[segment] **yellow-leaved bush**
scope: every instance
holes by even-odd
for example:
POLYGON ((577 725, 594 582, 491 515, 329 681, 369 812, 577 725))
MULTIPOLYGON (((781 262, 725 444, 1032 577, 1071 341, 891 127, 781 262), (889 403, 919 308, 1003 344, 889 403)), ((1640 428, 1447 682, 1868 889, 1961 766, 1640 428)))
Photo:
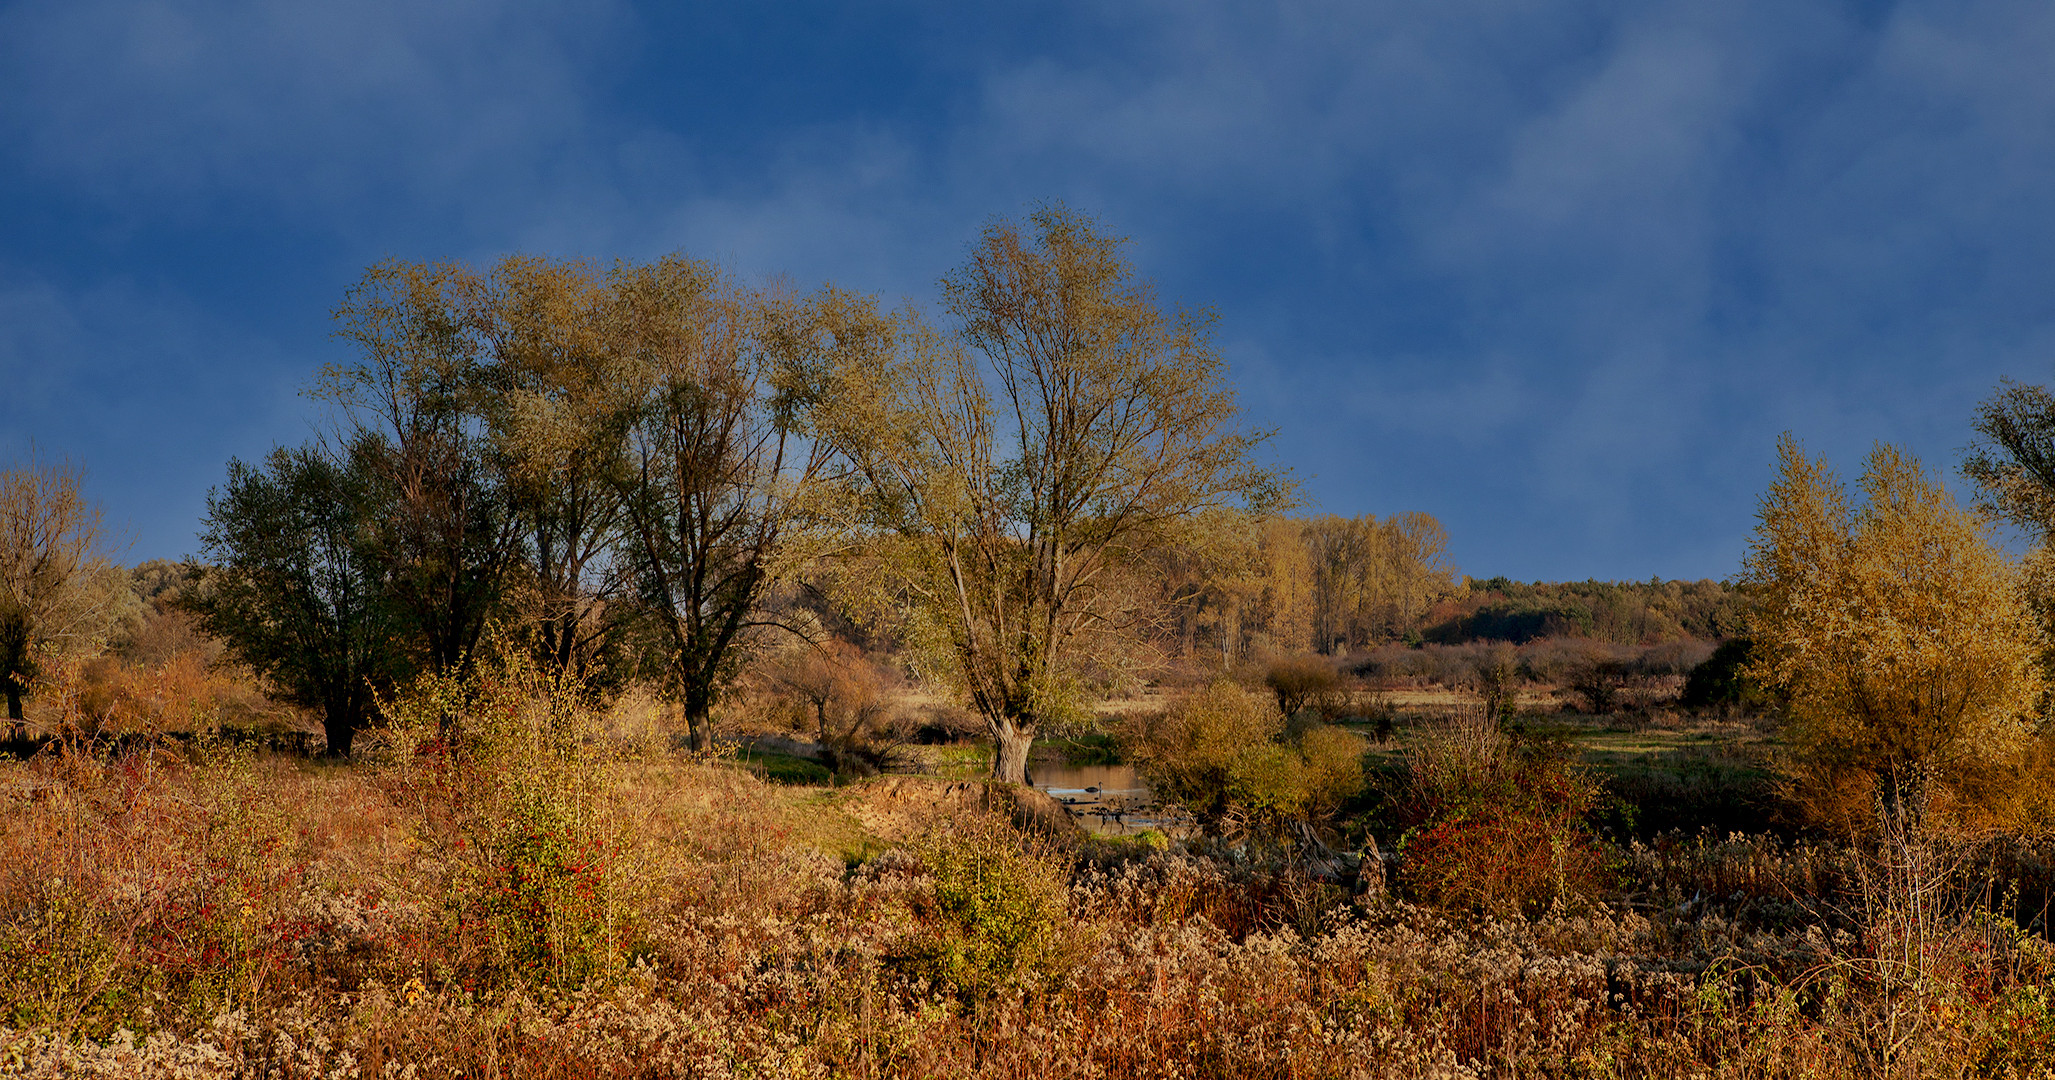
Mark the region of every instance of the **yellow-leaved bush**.
POLYGON ((1362 788, 1364 746, 1356 735, 1318 723, 1292 728, 1274 703, 1223 679, 1158 716, 1133 720, 1124 734, 1125 753, 1159 797, 1187 808, 1213 833, 1269 832, 1295 821, 1324 819, 1362 788))
POLYGON ((1881 444, 1867 457, 1856 503, 1823 460, 1809 458, 1788 435, 1779 444, 1779 475, 1764 496, 1742 576, 1754 599, 1748 629, 1756 650, 1748 674, 1781 693, 1786 703, 1789 789, 1802 807, 1823 823, 1852 827, 1871 818, 1878 794, 1894 806, 1909 797, 1943 810, 1960 825, 2027 810, 2019 801, 2034 789, 2036 715, 2044 684, 2037 660, 2044 643, 2018 568, 1993 541, 1988 520, 1960 506, 1909 454, 1881 444))
POLYGON ((410 812, 417 846, 443 874, 444 918, 453 952, 437 961, 439 980, 458 982, 467 989, 509 984, 569 988, 625 970, 631 883, 641 880, 631 837, 609 792, 623 750, 600 731, 594 701, 568 677, 542 670, 523 653, 494 638, 489 653, 468 672, 424 675, 383 706, 388 722, 376 735, 372 759, 390 799, 410 812))

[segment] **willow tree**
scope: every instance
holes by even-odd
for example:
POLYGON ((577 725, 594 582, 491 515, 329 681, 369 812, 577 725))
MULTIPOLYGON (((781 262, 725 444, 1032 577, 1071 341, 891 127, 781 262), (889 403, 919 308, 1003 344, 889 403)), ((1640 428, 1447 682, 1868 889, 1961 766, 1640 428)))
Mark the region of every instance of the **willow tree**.
POLYGON ((92 626, 104 596, 92 588, 93 579, 107 571, 99 511, 82 495, 79 471, 66 462, 47 463, 31 460, 0 472, 0 690, 5 693, 8 720, 23 720, 22 695, 38 673, 39 661, 50 647, 74 638, 92 626))
POLYGON ((590 262, 517 255, 504 258, 478 283, 471 318, 489 359, 474 375, 476 408, 521 533, 520 556, 506 587, 514 628, 545 668, 584 682, 617 680, 627 673, 611 660, 633 615, 631 562, 626 555, 625 446, 636 408, 634 347, 617 317, 622 309, 603 269, 590 262))
POLYGON ((800 306, 776 294, 740 288, 710 264, 673 255, 645 265, 621 265, 610 277, 615 309, 610 319, 637 396, 627 440, 623 503, 630 561, 645 606, 661 629, 665 674, 684 711, 693 748, 704 749, 710 742, 711 710, 735 679, 760 630, 776 622, 763 611, 766 594, 790 571, 818 554, 818 537, 832 537, 838 483, 832 447, 810 435, 817 385, 796 368, 786 343, 801 338, 784 325, 800 306))
POLYGON ((1879 788, 1892 807, 1938 783, 1942 788, 2024 749, 2043 682, 2035 662, 2043 638, 2020 586, 2018 570, 1992 541, 1986 518, 1957 506, 1948 492, 1927 476, 1918 461, 1887 445, 1868 456, 1855 503, 1824 461, 1808 458, 1789 436, 1779 443, 1780 475, 1764 495, 1742 578, 1754 594, 1748 632, 1755 652, 1748 674, 1788 696, 1790 732, 1802 793, 1817 807, 1845 810, 1879 788))
POLYGON ((814 331, 821 348, 838 359, 834 407, 821 413, 822 432, 846 453, 870 491, 871 524, 889 544, 918 624, 996 740, 994 778, 1025 783, 1028 751, 1038 725, 1075 707, 1081 663, 1130 644, 1141 615, 1127 570, 1150 548, 1173 541, 1198 513, 1225 504, 1277 504, 1290 486, 1284 477, 1252 460, 1262 435, 1244 432, 1213 341, 1211 312, 1165 309, 1122 253, 1122 241, 1102 234, 1090 218, 1059 206, 1039 209, 1025 223, 997 220, 983 231, 966 262, 941 281, 947 332, 932 329, 911 313, 885 320, 862 298, 830 296, 814 331))

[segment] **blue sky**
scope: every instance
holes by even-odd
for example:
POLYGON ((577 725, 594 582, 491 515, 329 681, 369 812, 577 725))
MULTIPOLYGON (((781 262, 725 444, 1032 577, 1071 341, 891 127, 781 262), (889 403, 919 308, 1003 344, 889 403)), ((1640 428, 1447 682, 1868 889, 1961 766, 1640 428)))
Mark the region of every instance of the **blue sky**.
POLYGON ((1530 579, 1726 576, 1735 570, 1782 430, 1851 470, 1875 440, 1897 442, 1952 472, 1973 408, 2002 377, 2049 382, 2055 340, 2055 6, 2031 3, 1580 2, 967 4, 282 3, 37 0, 0 5, 0 455, 71 456, 138 558, 183 556, 224 462, 308 438, 315 409, 299 393, 320 364, 344 358, 328 314, 367 265, 382 258, 486 260, 510 251, 641 259, 680 249, 742 270, 925 300, 985 220, 1055 198, 1099 215, 1168 298, 1214 308, 1246 411, 1326 512, 1437 514, 1465 572, 1530 579))

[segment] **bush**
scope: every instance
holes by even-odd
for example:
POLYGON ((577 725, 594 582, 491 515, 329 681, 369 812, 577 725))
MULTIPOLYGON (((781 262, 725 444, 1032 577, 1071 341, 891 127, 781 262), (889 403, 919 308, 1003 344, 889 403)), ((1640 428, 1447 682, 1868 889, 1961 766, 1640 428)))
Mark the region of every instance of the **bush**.
POLYGON ((1573 670, 1568 678, 1568 688, 1579 698, 1584 712, 1598 716, 1610 715, 1620 710, 1631 673, 1629 662, 1611 657, 1594 657, 1573 670))
POLYGON ((920 861, 933 885, 930 928, 914 951, 915 969, 949 987, 967 1000, 982 1001, 1006 990, 1046 989, 1060 978, 1070 960, 1067 874, 1056 851, 996 820, 974 819, 929 839, 919 850, 920 861))
POLYGON ((455 952, 445 960, 465 981, 567 988, 620 969, 624 961, 619 856, 627 847, 622 824, 611 819, 604 794, 609 764, 592 703, 572 680, 543 672, 514 649, 479 664, 471 676, 426 676, 384 708, 390 725, 377 733, 378 765, 392 797, 413 812, 417 840, 445 870, 446 913, 455 952))
POLYGON ((203 1021, 227 1009, 254 1007, 299 957, 309 928, 289 907, 308 879, 304 839, 294 836, 276 791, 277 775, 256 768, 246 751, 206 744, 188 761, 158 749, 99 754, 73 747, 52 763, 43 800, 33 808, 18 807, 0 864, 0 1024, 55 1027, 104 1035, 120 1027, 175 1021, 203 1021))
POLYGON ((1282 715, 1288 718, 1297 716, 1302 710, 1312 708, 1320 711, 1324 718, 1333 719, 1340 713, 1345 700, 1340 677, 1329 662, 1317 657, 1294 657, 1275 662, 1269 668, 1264 679, 1265 684, 1275 695, 1282 715))
POLYGON ((793 729, 816 739, 825 768, 838 775, 870 776, 899 763, 899 752, 909 735, 885 696, 885 679, 875 664, 853 647, 833 639, 821 647, 802 647, 769 667, 768 678, 793 729))
POLYGON ((1361 788, 1363 744, 1355 735, 1317 723, 1292 726, 1267 702, 1223 680, 1158 716, 1138 719, 1124 733, 1124 752, 1158 797, 1188 809, 1210 834, 1273 833, 1292 822, 1324 819, 1361 788))
POLYGON ((1517 690, 1519 668, 1517 652, 1510 645, 1494 642, 1484 647, 1478 658, 1471 684, 1482 700, 1486 715, 1495 719, 1510 715, 1517 690))
POLYGON ((1734 638, 1722 643, 1708 658, 1689 670, 1680 703, 1687 708, 1735 708, 1760 707, 1767 704, 1767 696, 1745 673, 1753 659, 1751 642, 1745 638, 1734 638))
POLYGON ((1594 896, 1605 880, 1605 854, 1586 819, 1599 803, 1600 787, 1570 762, 1562 747, 1532 741, 1517 743, 1488 719, 1472 713, 1422 730, 1407 752, 1404 786, 1396 801, 1409 830, 1402 845, 1402 883, 1423 900, 1454 907, 1482 909, 1496 914, 1535 913, 1557 902, 1594 896))

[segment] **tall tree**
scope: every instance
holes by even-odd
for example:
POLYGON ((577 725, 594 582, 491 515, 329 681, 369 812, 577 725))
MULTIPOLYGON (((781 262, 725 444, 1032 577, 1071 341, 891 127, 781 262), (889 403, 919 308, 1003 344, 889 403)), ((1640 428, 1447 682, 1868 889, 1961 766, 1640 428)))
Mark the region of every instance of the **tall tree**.
POLYGON ((1944 787, 1979 765, 2014 755, 2025 742, 2042 684, 2034 659, 2043 639, 2019 587, 2017 570, 1990 539, 1988 526, 1929 478, 1916 460, 1887 445, 1872 451, 1859 484, 1863 500, 1854 504, 1823 461, 1811 459, 1787 436, 1779 443, 1779 476, 1762 498, 1758 528, 1750 544, 1743 576, 1755 599, 1747 630, 1755 651, 1748 675, 1788 695, 1792 742, 1806 793, 1822 804, 1864 805, 1877 784, 1894 807, 1938 780, 1944 787))
POLYGON ((186 590, 179 602, 196 615, 202 630, 226 643, 229 651, 266 679, 281 700, 321 710, 329 754, 346 755, 370 717, 375 686, 389 683, 400 670, 391 618, 380 596, 383 567, 366 534, 377 508, 373 500, 376 482, 363 462, 336 459, 313 446, 275 450, 260 468, 231 459, 226 486, 210 494, 201 542, 207 569, 198 588, 186 590))
POLYGON ((1973 426, 1981 438, 1966 455, 1962 472, 1975 483, 1985 507, 2029 533, 2038 541, 2045 542, 2055 530, 2055 396, 2042 386, 2018 384, 2006 379, 1995 394, 1979 406, 1973 426))
POLYGON ((804 562, 833 498, 832 448, 808 434, 812 385, 795 366, 812 331, 795 324, 807 307, 739 288, 709 264, 675 256, 644 265, 618 266, 612 275, 618 333, 626 356, 632 357, 639 399, 627 449, 624 508, 632 561, 645 606, 662 630, 666 676, 683 709, 694 749, 709 745, 711 709, 733 682, 753 643, 752 632, 767 625, 761 601, 787 571, 804 562))
POLYGON ((521 520, 480 418, 484 343, 477 326, 482 281, 464 266, 428 266, 391 261, 372 267, 337 311, 338 335, 358 347, 358 360, 324 370, 320 393, 343 409, 345 451, 362 471, 378 510, 364 521, 367 554, 379 562, 386 601, 429 670, 448 670, 467 664, 500 600, 502 584, 520 552, 521 520))
POLYGON ((2040 385, 2024 385, 2005 380, 1994 395, 1979 405, 1973 425, 1979 437, 1966 454, 1961 470, 1977 489, 1980 507, 2022 531, 2031 542, 2025 561, 2025 587, 2028 598, 2043 631, 2045 642, 2040 660, 2043 676, 2055 680, 2055 395, 2040 385))
POLYGON ((520 526, 520 558, 508 592, 517 628, 541 664, 582 682, 607 677, 612 646, 633 610, 630 560, 625 557, 625 437, 636 409, 634 347, 613 317, 620 312, 604 272, 588 262, 511 255, 492 268, 474 316, 489 361, 478 370, 478 405, 494 460, 520 526))
POLYGON ((97 600, 88 580, 107 570, 99 511, 82 495, 79 472, 67 462, 41 463, 33 459, 0 473, 0 690, 5 693, 8 720, 23 720, 23 693, 38 673, 39 659, 48 647, 76 637, 92 625, 97 600))
POLYGON ((953 332, 939 335, 910 314, 888 321, 859 299, 839 296, 830 338, 841 363, 836 408, 823 412, 823 424, 869 484, 874 525, 897 538, 905 586, 969 700, 986 721, 997 744, 993 775, 1001 781, 1026 782, 1028 749, 1038 726, 1074 701, 1081 644, 1113 649, 1131 641, 1137 620, 1126 590, 1110 587, 1141 551, 1170 540, 1202 510, 1234 502, 1277 503, 1287 490, 1285 478, 1251 460, 1261 436, 1241 432, 1207 312, 1163 309, 1119 249, 1088 217, 1059 206, 1037 210, 1025 224, 998 220, 986 228, 967 261, 941 283, 953 332))

